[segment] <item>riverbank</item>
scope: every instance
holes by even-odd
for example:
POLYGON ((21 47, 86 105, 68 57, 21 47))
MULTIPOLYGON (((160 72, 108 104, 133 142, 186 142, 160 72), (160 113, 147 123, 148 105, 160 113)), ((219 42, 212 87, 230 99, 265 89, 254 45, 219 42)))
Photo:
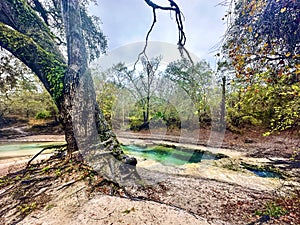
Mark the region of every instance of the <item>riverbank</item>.
MULTIPOLYGON (((3 176, 7 174, 21 169, 25 167, 26 163, 40 150, 44 147, 55 144, 61 144, 65 143, 63 135, 30 135, 28 136, 18 137, 14 139, 0 139, 0 170, 0 176, 3 176), (1 146, 9 146, 9 151, 3 151, 1 146), (19 149, 20 144, 23 145, 23 149, 19 149), (34 148, 32 145, 34 142, 34 148)), ((48 158, 53 151, 51 150, 45 150, 38 158, 39 160, 48 158)))
MULTIPOLYGON (((22 221, 22 224, 43 224, 47 220, 49 224, 134 224, 173 224, 221 224, 225 225, 234 224, 249 224, 255 221, 259 221, 251 224, 260 224, 261 217, 254 215, 256 211, 264 209, 267 203, 276 199, 279 188, 275 179, 261 178, 262 184, 257 180, 252 180, 249 174, 243 179, 234 171, 229 174, 221 169, 212 176, 210 165, 198 166, 192 165, 174 169, 162 166, 150 160, 139 159, 138 170, 147 185, 143 188, 133 187, 128 187, 127 191, 133 196, 140 196, 141 201, 98 194, 91 197, 85 183, 79 182, 58 191, 54 191, 68 181, 54 182, 45 192, 50 199, 44 207, 34 211, 22 221)), ((195 131, 188 136, 179 138, 175 135, 156 134, 127 132, 116 132, 121 144, 139 144, 143 145, 154 144, 181 145, 191 148, 212 148, 207 143, 195 138, 195 131)), ((245 143, 241 140, 237 140, 244 146, 239 152, 237 147, 229 148, 230 140, 225 136, 224 143, 216 149, 235 158, 247 157, 254 154, 260 143, 256 142, 245 143)), ((60 135, 34 135, 20 137, 3 141, 23 143, 35 141, 61 141, 64 137, 60 135)), ((272 146, 270 141, 263 144, 267 153, 265 156, 275 159, 273 155, 268 154, 272 146)), ((280 221, 270 217, 265 224, 285 224, 280 221)), ((21 158, 10 158, 10 162, 22 163, 21 158)), ((284 152, 281 156, 285 161, 289 159, 283 157, 288 154, 284 152)), ((1 189, 1 195, 7 189, 1 189)), ((253 159, 259 159, 257 154, 253 159)), ((22 159, 27 161, 30 157, 22 159)), ((7 224, 6 220, 1 224, 7 224)), ((280 180, 281 184, 286 183, 280 180)), ((16 171, 21 168, 15 168, 16 171)))
MULTIPOLYGON (((131 224, 135 225, 144 224, 159 225, 163 224, 206 225, 212 224, 217 225, 244 224, 260 224, 261 216, 256 216, 255 212, 264 209, 267 202, 274 201, 278 196, 274 189, 263 190, 255 186, 251 188, 235 184, 231 182, 223 182, 218 180, 181 174, 173 174, 168 171, 156 171, 146 167, 138 167, 138 171, 144 182, 144 186, 128 186, 125 193, 113 184, 104 188, 100 186, 100 190, 91 194, 89 180, 75 182, 79 179, 74 177, 75 171, 56 177, 57 170, 50 170, 58 167, 46 162, 39 165, 40 170, 36 168, 24 176, 16 174, 11 178, 20 180, 13 189, 11 185, 2 187, 0 193, 2 210, 0 210, 1 217, 0 224, 14 224, 18 215, 18 210, 31 210, 30 206, 35 210, 18 222, 25 225, 41 224, 60 224, 64 225, 75 224, 97 225, 102 224, 131 224), (17 197, 16 193, 26 193, 30 191, 31 182, 35 182, 34 191, 30 196, 35 198, 32 203, 21 204, 19 208, 10 210, 3 214, 7 208, 11 207, 16 200, 12 199, 17 197), (114 196, 112 189, 122 194, 118 197, 114 196), (41 173, 35 178, 37 171, 41 173)), ((285 224, 270 217, 265 224, 285 224)), ((100 183, 106 184, 100 179, 100 183)))
MULTIPOLYGON (((242 177, 239 172, 225 169, 223 164, 218 166, 216 162, 212 161, 205 161, 199 164, 188 164, 176 167, 169 167, 148 159, 147 160, 138 158, 138 168, 147 168, 150 170, 158 172, 163 171, 172 174, 190 175, 192 176, 213 179, 225 182, 247 185, 247 187, 258 187, 261 189, 266 189, 267 187, 270 189, 278 187, 280 184, 276 181, 266 179, 255 176, 251 173, 245 174, 244 172, 242 177)), ((247 161, 255 164, 263 162, 269 162, 269 159, 255 158, 246 157, 247 153, 243 151, 239 151, 225 148, 217 148, 196 144, 194 139, 181 139, 181 142, 176 141, 177 136, 161 136, 153 134, 149 136, 148 134, 138 134, 131 132, 124 133, 117 133, 119 142, 125 145, 138 145, 142 146, 161 145, 179 147, 194 150, 208 151, 217 154, 223 154, 230 157, 233 160, 247 160, 247 161)), ((25 162, 29 160, 31 156, 37 153, 36 149, 27 150, 3 152, 0 157, 0 165, 4 168, 8 158, 10 160, 6 167, 10 168, 11 171, 14 165, 18 168, 17 163, 18 165, 20 160, 25 162)), ((44 145, 50 145, 52 140, 56 145, 59 141, 63 141, 64 136, 60 135, 35 135, 31 136, 21 137, 1 143, 20 143, 25 146, 28 143, 36 142, 45 143, 44 145)), ((48 154, 52 151, 46 151, 45 154, 48 154)), ((234 161, 228 161, 229 164, 234 161)), ((225 163, 226 159, 221 162, 225 163)), ((44 157, 42 155, 38 158, 44 157)))
MULTIPOLYGON (((278 133, 274 133, 268 136, 262 136, 268 130, 255 126, 237 129, 233 131, 231 130, 225 130, 221 132, 215 130, 209 127, 190 130, 185 129, 168 131, 164 129, 157 128, 146 131, 135 132, 128 130, 123 130, 113 129, 114 133, 116 133, 118 138, 129 139, 156 140, 169 141, 177 143, 190 144, 209 147, 209 146, 214 147, 233 150, 246 153, 248 157, 255 157, 259 158, 274 157, 290 158, 295 156, 295 152, 300 148, 300 134, 298 130, 289 130, 278 133)), ((13 121, 6 124, 0 124, 0 142, 3 141, 7 142, 12 141, 63 141, 64 139, 63 131, 61 125, 52 121, 38 122, 24 123, 24 121, 13 121)), ((300 152, 297 156, 300 161, 300 152)))
MULTIPOLYGON (((181 137, 180 141, 177 136, 157 134, 153 133, 117 132, 118 141, 125 145, 138 145, 142 146, 153 145, 160 145, 181 147, 193 150, 209 151, 215 154, 223 154, 230 157, 230 160, 226 159, 215 162, 213 161, 205 161, 204 163, 196 164, 187 164, 176 168, 172 167, 167 167, 159 163, 152 160, 138 159, 138 168, 147 168, 150 170, 158 172, 163 171, 169 174, 177 174, 217 180, 222 182, 226 182, 244 186, 248 188, 255 188, 263 190, 277 188, 281 185, 280 181, 276 180, 262 178, 255 176, 251 173, 241 173, 232 169, 228 170, 227 168, 240 167, 238 166, 242 161, 244 162, 256 165, 266 164, 270 165, 274 162, 277 162, 276 166, 280 168, 287 169, 295 174, 299 173, 299 168, 289 168, 290 164, 290 160, 288 158, 267 156, 263 158, 255 157, 249 157, 254 153, 250 151, 254 147, 245 149, 245 145, 239 152, 236 148, 232 149, 223 147, 223 145, 216 147, 205 145, 199 145, 199 141, 191 135, 187 138, 181 137)), ((37 153, 36 149, 29 150, 2 152, 0 158, 0 175, 4 175, 8 172, 14 171, 21 168, 24 163, 30 159, 33 155, 37 153)), ((64 135, 31 135, 29 136, 18 137, 14 139, 4 139, 0 140, 0 143, 20 143, 24 144, 28 143, 37 142, 52 144, 50 141, 57 143, 59 141, 61 144, 64 139, 64 135)), ((44 158, 48 155, 42 155, 38 158, 44 158)), ((51 150, 44 153, 47 154, 51 153, 51 150)))

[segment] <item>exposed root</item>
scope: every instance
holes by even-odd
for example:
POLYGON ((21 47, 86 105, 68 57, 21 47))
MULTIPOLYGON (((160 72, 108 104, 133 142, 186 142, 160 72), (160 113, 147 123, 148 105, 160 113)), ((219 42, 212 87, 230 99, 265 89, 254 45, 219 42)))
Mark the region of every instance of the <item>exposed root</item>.
POLYGON ((58 149, 56 150, 61 151, 68 146, 66 145, 68 144, 63 144, 65 145, 55 145, 47 147, 46 147, 41 150, 31 158, 28 162, 26 166, 26 169, 30 166, 31 162, 35 159, 42 153, 47 150, 52 149, 58 149))
POLYGON ((51 146, 43 149, 33 157, 29 161, 24 169, 7 175, 1 178, 0 179, 0 186, 1 190, 0 195, 1 199, 0 204, 0 218, 5 218, 5 222, 0 219, 0 224, 9 224, 22 221, 28 214, 37 209, 45 207, 48 202, 54 197, 53 194, 63 189, 68 188, 80 181, 84 181, 87 185, 76 191, 78 192, 86 188, 87 193, 100 192, 114 196, 126 196, 125 189, 115 182, 106 179, 95 171, 89 166, 83 163, 82 158, 78 152, 73 154, 71 158, 65 154, 62 154, 66 145, 60 145, 58 146, 51 146), (48 158, 50 159, 33 162, 41 153, 48 149, 56 149, 57 153, 48 158))

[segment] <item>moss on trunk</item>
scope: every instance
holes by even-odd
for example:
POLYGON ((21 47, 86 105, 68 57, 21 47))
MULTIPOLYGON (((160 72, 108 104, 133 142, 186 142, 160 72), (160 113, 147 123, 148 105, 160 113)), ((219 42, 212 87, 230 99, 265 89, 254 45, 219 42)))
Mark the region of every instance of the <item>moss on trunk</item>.
POLYGON ((30 37, 10 28, 4 24, 0 22, 0 46, 6 49, 19 59, 26 65, 37 75, 44 85, 57 104, 62 95, 64 81, 63 81, 65 73, 67 69, 67 65, 63 62, 53 53, 47 51, 41 47, 30 37))

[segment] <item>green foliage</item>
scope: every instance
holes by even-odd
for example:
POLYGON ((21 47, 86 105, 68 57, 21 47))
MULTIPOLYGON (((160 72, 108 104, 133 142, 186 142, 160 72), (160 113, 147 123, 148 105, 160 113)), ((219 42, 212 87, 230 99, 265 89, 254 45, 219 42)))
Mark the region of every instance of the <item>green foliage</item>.
POLYGON ((113 110, 113 108, 116 103, 117 97, 118 92, 119 92, 118 88, 114 84, 102 81, 96 78, 94 78, 96 93, 97 101, 105 117, 106 121, 108 121, 111 125, 111 121, 114 108, 113 110))
POLYGON ((50 67, 46 64, 49 62, 42 62, 41 64, 46 68, 47 72, 47 78, 51 86, 50 90, 52 93, 52 94, 54 101, 58 101, 58 99, 62 97, 64 85, 64 78, 66 71, 66 65, 62 64, 57 61, 53 61, 58 65, 55 66, 51 65, 50 67))
POLYGON ((16 89, 19 84, 20 83, 24 83, 28 84, 29 83, 27 79, 26 78, 26 73, 30 73, 26 67, 20 63, 20 61, 14 59, 12 55, 7 53, 6 55, 2 55, 0 58, 0 92, 2 93, 6 93, 10 91, 12 89, 16 89))
POLYGON ((226 37, 226 41, 223 47, 223 52, 231 59, 231 63, 235 68, 238 74, 245 76, 246 74, 250 77, 254 74, 263 72, 266 68, 271 70, 273 79, 280 78, 281 74, 290 75, 290 82, 297 82, 299 71, 297 68, 300 59, 299 50, 300 32, 298 24, 300 9, 297 1, 288 1, 280 0, 276 1, 262 0, 250 0, 244 1, 240 0, 238 1, 231 1, 231 7, 229 10, 228 18, 229 28, 226 37))
POLYGON ((211 91, 212 81, 212 71, 210 67, 207 62, 203 61, 197 62, 194 66, 188 59, 182 59, 171 63, 167 67, 165 74, 166 78, 169 79, 175 83, 186 92, 186 93, 190 98, 194 104, 197 111, 198 112, 194 112, 198 115, 200 122, 203 117, 210 116, 210 110, 208 97, 211 91))
POLYGON ((46 173, 50 170, 50 166, 45 166, 47 167, 42 168, 42 172, 46 173))
POLYGON ((267 215, 271 217, 278 218, 286 214, 287 212, 287 210, 282 207, 278 205, 274 202, 268 202, 266 205, 264 210, 262 211, 258 210, 257 212, 256 210, 256 215, 262 216, 267 215))
POLYGON ((299 87, 295 88, 297 86, 295 85, 291 86, 286 86, 280 93, 279 92, 281 101, 283 104, 275 106, 274 107, 274 113, 275 115, 273 119, 272 117, 271 125, 272 131, 282 131, 292 127, 299 126, 300 126, 300 94, 299 87))
MULTIPOLYGON (((168 102, 163 99, 152 97, 151 100, 151 107, 149 112, 150 116, 149 121, 150 128, 166 128, 169 130, 177 128, 180 128, 181 120, 185 118, 180 118, 180 117, 175 107, 168 102)), ((128 115, 130 129, 135 130, 140 130, 144 124, 143 111, 142 104, 139 103, 141 102, 135 102, 137 103, 133 106, 131 108, 128 115)))
POLYGON ((46 211, 50 210, 56 206, 55 204, 48 204, 45 208, 46 211))
POLYGON ((41 111, 37 113, 35 117, 35 119, 48 119, 52 117, 51 112, 47 111, 41 111))
POLYGON ((31 213, 31 212, 37 208, 37 206, 36 202, 31 202, 33 203, 24 204, 17 206, 17 210, 22 214, 27 215, 31 213))
POLYGON ((143 118, 138 117, 134 116, 130 116, 129 119, 130 123, 129 124, 131 130, 140 130, 140 128, 143 124, 144 123, 143 118))
POLYGON ((89 55, 90 61, 92 61, 100 57, 100 53, 105 53, 105 52, 107 48, 107 41, 105 36, 101 30, 99 25, 101 22, 99 18, 95 16, 89 16, 87 12, 87 9, 83 6, 82 6, 80 11, 84 36, 85 37, 86 45, 88 48, 89 55))
MULTIPOLYGON (((0 23, 0 41, 1 47, 3 47, 13 54, 27 65, 39 78, 56 103, 60 101, 63 94, 64 84, 64 78, 67 68, 63 55, 58 48, 57 41, 62 45, 65 34, 65 31, 62 22, 62 9, 60 4, 55 1, 24 1, 8 0, 3 3, 7 6, 8 14, 10 14, 9 20, 9 24, 2 24, 8 21, 4 18, 0 23)), ((107 46, 106 39, 99 26, 100 22, 98 17, 88 16, 86 7, 89 1, 85 1, 81 5, 81 14, 82 26, 86 43, 88 47, 90 55, 90 59, 93 60, 99 56, 100 52, 104 52, 107 46)), ((15 81, 11 79, 11 85, 15 81)), ((13 76, 6 76, 9 78, 13 78, 13 76)), ((0 9, 1 13, 5 10, 0 9)), ((0 80, 0 89, 2 85, 0 80)))
POLYGON ((43 86, 35 77, 35 76, 29 73, 24 75, 24 80, 21 75, 17 77, 16 84, 13 88, 12 86, 9 91, 5 92, 0 91, 0 107, 4 116, 10 115, 14 115, 22 117, 33 118, 39 113, 38 117, 47 117, 54 116, 59 112, 55 105, 51 97, 43 87, 43 86))
POLYGON ((37 74, 54 99, 55 102, 61 97, 64 85, 63 80, 67 67, 60 57, 60 55, 47 51, 35 42, 34 42, 32 38, 25 35, 16 31, 7 28, 4 24, 0 22, 0 39, 4 47, 15 54, 16 52, 20 52, 19 59, 28 64, 32 64, 31 66, 35 65, 34 68, 31 68, 33 72, 37 74), (47 78, 47 83, 43 77, 45 74, 47 78))
POLYGON ((257 126, 263 126, 269 128, 270 132, 264 134, 268 135, 275 131, 281 131, 299 125, 300 104, 299 91, 299 84, 287 85, 285 77, 283 77, 275 82, 270 82, 270 73, 268 72, 258 74, 253 74, 251 82, 243 77, 233 79, 230 92, 227 97, 227 122, 237 127, 249 124, 257 126))
POLYGON ((297 5, 297 1, 288 1, 248 0, 246 1, 231 1, 231 7, 228 14, 229 22, 228 32, 223 47, 223 54, 229 64, 235 71, 235 75, 233 87, 229 96, 228 109, 228 113, 227 117, 229 122, 238 126, 244 122, 256 125, 260 123, 272 130, 264 135, 268 135, 275 131, 281 131, 292 127, 299 126, 300 104, 300 61, 299 48, 300 32, 298 24, 300 9, 297 5), (247 121, 243 121, 246 117, 247 121))
POLYGON ((291 156, 290 160, 295 161, 300 161, 300 148, 296 148, 293 152, 292 156, 291 156))
POLYGON ((36 76, 21 62, 8 53, 9 52, 3 51, 4 55, 1 57, 0 66, 0 107, 2 112, 0 112, 3 116, 10 115, 17 115, 23 117, 34 117, 39 112, 49 112, 53 117, 57 113, 57 109, 52 99, 43 86, 43 84, 37 80, 36 76))
MULTIPOLYGON (((106 37, 103 33, 100 27, 101 23, 100 19, 96 16, 90 16, 88 13, 88 8, 91 4, 89 3, 96 4, 98 3, 95 1, 80 1, 80 13, 83 33, 88 53, 90 61, 92 61, 99 58, 100 54, 105 52, 107 48, 107 42, 106 37)), ((43 18, 45 23, 48 23, 50 28, 55 28, 55 34, 59 37, 55 37, 60 41, 64 39, 65 33, 65 27, 63 24, 62 17, 63 17, 60 3, 54 1, 50 1, 40 2, 43 8, 43 9, 37 7, 34 0, 34 2, 30 2, 33 9, 37 11, 43 18)))
POLYGON ((60 177, 62 175, 61 170, 60 168, 56 170, 55 173, 56 177, 60 177))
POLYGON ((133 206, 131 209, 127 209, 122 212, 122 213, 127 214, 129 214, 131 212, 135 212, 135 208, 133 206))
MULTIPOLYGON (((210 115, 210 107, 215 111, 220 110, 220 98, 216 97, 218 95, 216 90, 212 90, 211 83, 212 72, 207 63, 201 62, 195 65, 195 69, 194 76, 190 75, 187 79, 190 79, 188 85, 182 86, 168 77, 170 75, 165 75, 166 71, 159 71, 160 56, 149 61, 143 59, 141 71, 132 71, 127 68, 121 63, 106 71, 102 72, 94 68, 94 80, 98 103, 103 111, 106 119, 111 120, 114 126, 135 129, 139 129, 145 125, 149 124, 154 128, 163 128, 167 127, 167 129, 180 128, 183 121, 186 126, 197 128, 199 119, 197 117, 201 118, 204 123, 211 120, 210 115), (192 91, 186 90, 191 88, 195 88, 192 91), (188 94, 189 92, 193 97, 188 94)), ((174 66, 175 73, 184 76, 194 70, 183 62, 175 62, 169 66, 174 66), (177 64, 184 67, 179 68, 177 64), (179 73, 182 68, 182 74, 179 73)))

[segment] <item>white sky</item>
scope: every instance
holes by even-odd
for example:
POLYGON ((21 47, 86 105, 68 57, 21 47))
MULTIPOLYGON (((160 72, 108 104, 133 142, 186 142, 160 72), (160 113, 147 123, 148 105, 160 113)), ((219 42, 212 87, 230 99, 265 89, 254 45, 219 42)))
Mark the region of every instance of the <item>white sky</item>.
MULTIPOLYGON (((142 0, 97 0, 98 6, 92 8, 92 14, 99 16, 102 22, 102 30, 108 39, 109 51, 111 51, 122 46, 139 42, 144 41, 147 33, 152 23, 152 9, 142 0)), ((212 52, 214 48, 221 40, 226 28, 225 22, 221 20, 225 13, 226 7, 216 5, 223 0, 174 0, 180 7, 185 17, 184 25, 184 29, 187 38, 186 47, 190 52, 196 55, 199 59, 204 59, 214 66, 216 61, 214 57, 215 52, 212 52)), ((157 10, 157 22, 150 36, 149 41, 155 41, 166 42, 172 44, 177 44, 178 38, 178 31, 174 16, 170 16, 169 12, 157 10)), ((152 0, 158 4, 168 6, 168 0, 152 0)))

